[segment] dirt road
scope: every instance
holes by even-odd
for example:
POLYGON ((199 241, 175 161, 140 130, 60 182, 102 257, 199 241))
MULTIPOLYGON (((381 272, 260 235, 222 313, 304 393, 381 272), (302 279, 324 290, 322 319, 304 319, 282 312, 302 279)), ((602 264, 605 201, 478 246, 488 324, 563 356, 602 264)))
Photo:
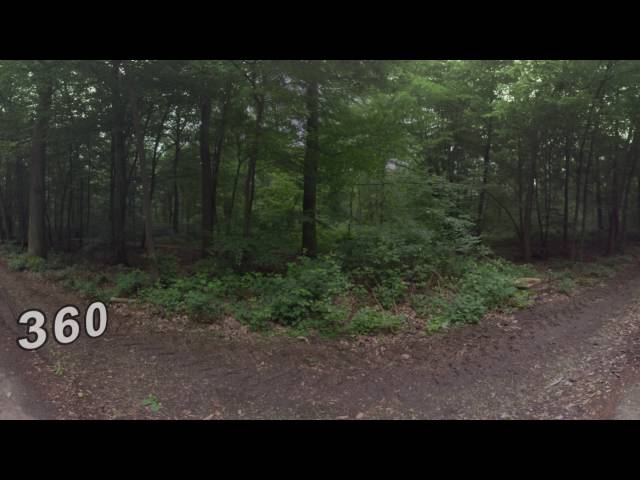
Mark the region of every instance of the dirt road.
POLYGON ((61 346, 52 341, 36 352, 24 352, 16 346, 16 315, 29 308, 43 309, 52 320, 56 310, 66 304, 85 305, 75 295, 30 273, 15 273, 0 264, 0 418, 110 419, 115 418, 199 419, 242 418, 335 419, 378 418, 417 419, 539 419, 640 418, 640 267, 634 265, 613 279, 575 295, 542 295, 532 308, 512 315, 492 315, 480 324, 433 335, 408 334, 391 337, 343 341, 256 336, 240 331, 232 335, 217 329, 140 315, 123 308, 110 309, 108 332, 98 340, 82 336, 70 346, 61 346), (159 402, 157 411, 142 403, 152 395, 159 402))

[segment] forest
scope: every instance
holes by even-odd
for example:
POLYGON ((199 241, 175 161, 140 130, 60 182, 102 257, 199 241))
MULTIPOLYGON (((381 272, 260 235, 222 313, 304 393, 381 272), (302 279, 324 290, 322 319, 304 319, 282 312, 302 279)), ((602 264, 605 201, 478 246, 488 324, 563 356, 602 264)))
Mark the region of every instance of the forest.
POLYGON ((534 264, 555 259, 575 263, 601 258, 622 258, 640 231, 640 62, 624 60, 189 60, 4 60, 0 62, 0 232, 2 255, 13 269, 39 271, 92 299, 136 302, 161 315, 187 314, 194 322, 211 323, 229 317, 257 332, 282 327, 295 334, 364 335, 402 331, 410 318, 426 331, 480 320, 490 310, 526 307, 529 291, 518 287, 519 280, 541 276, 534 264))

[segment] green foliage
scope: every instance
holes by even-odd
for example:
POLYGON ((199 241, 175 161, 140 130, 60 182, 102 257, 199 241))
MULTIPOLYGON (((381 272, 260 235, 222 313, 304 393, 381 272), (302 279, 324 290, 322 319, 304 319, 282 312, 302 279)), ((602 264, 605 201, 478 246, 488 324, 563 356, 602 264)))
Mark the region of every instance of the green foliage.
POLYGON ((255 298, 244 301, 239 301, 234 307, 234 314, 237 319, 254 331, 262 331, 267 330, 271 327, 272 315, 272 310, 270 306, 264 304, 255 298))
POLYGON ((237 235, 225 235, 218 238, 210 250, 210 257, 200 265, 208 265, 210 271, 227 271, 232 270, 238 272, 258 271, 270 273, 281 272, 288 259, 293 257, 297 245, 295 237, 291 238, 281 233, 275 234, 269 231, 264 231, 250 239, 237 235))
POLYGON ((519 290, 514 286, 514 282, 517 278, 526 276, 532 272, 528 267, 519 267, 500 260, 486 260, 476 263, 470 261, 467 265, 466 271, 459 280, 452 285, 450 290, 432 301, 437 313, 432 316, 428 329, 434 330, 454 324, 465 323, 477 323, 488 311, 506 306, 521 307, 526 305, 527 292, 519 290))
POLYGON ((225 313, 225 306, 223 300, 215 296, 212 291, 208 289, 196 290, 186 292, 180 306, 183 311, 191 316, 195 319, 204 322, 212 322, 223 317, 225 313))
POLYGON ((168 253, 163 253, 158 255, 157 256, 157 264, 160 276, 160 281, 167 283, 173 280, 178 277, 179 271, 179 266, 178 259, 175 255, 168 253))
POLYGON ((563 276, 558 280, 557 285, 557 290, 561 293, 568 295, 575 289, 576 285, 574 280, 568 276, 563 276))
POLYGON ((241 318, 247 320, 249 324, 255 325, 261 321, 271 321, 285 325, 294 326, 305 320, 321 321, 320 323, 333 323, 335 316, 333 301, 340 295, 345 293, 350 286, 348 281, 342 273, 339 265, 330 257, 311 259, 304 257, 297 262, 288 265, 287 273, 283 275, 263 276, 252 276, 247 288, 254 298, 254 302, 249 302, 241 318))
POLYGON ((402 278, 400 274, 396 275, 391 275, 381 283, 372 288, 372 294, 382 307, 386 309, 391 309, 397 307, 398 303, 404 299, 408 287, 407 283, 402 278))
POLYGON ((39 257, 21 253, 13 253, 8 256, 7 261, 9 268, 16 271, 23 271, 27 270, 31 271, 42 272, 48 269, 47 261, 39 257))
POLYGON ((26 269, 32 271, 40 272, 44 271, 48 268, 47 261, 40 257, 32 256, 28 255, 26 261, 26 269))
POLYGON ((150 284, 150 276, 146 273, 138 269, 134 269, 117 275, 115 279, 115 286, 113 291, 114 295, 118 297, 134 295, 136 293, 142 288, 150 284))
POLYGON ((17 271, 21 271, 26 270, 27 260, 26 255, 20 254, 10 254, 7 258, 7 263, 10 269, 17 271))
POLYGON ((401 315, 394 315, 384 311, 380 311, 372 308, 363 308, 355 314, 347 326, 345 331, 351 334, 362 335, 372 335, 382 333, 394 333, 399 331, 402 327, 406 325, 406 318, 401 315))
POLYGON ((597 279, 606 278, 611 278, 615 276, 616 272, 614 268, 605 264, 593 263, 587 263, 583 264, 578 264, 576 269, 578 275, 582 275, 593 278, 597 279))
POLYGON ((613 268, 617 268, 625 266, 634 263, 634 258, 630 255, 618 255, 606 257, 599 261, 602 265, 613 268))
POLYGON ((156 396, 152 394, 151 394, 141 402, 141 405, 146 407, 153 412, 156 413, 161 409, 161 405, 158 400, 156 396))
POLYGON ((57 362, 55 366, 52 367, 52 370, 55 375, 59 376, 63 376, 64 374, 64 369, 63 365, 59 362, 57 362))
POLYGON ((142 289, 139 296, 150 304, 160 307, 169 313, 184 313, 190 315, 198 321, 207 322, 215 321, 223 316, 225 312, 224 299, 226 289, 221 280, 208 278, 205 274, 199 274, 191 277, 178 277, 166 285, 161 282, 142 289))
MULTIPOLYGON (((144 171, 132 170, 124 195, 111 168, 112 132, 132 132, 135 105, 107 86, 126 80, 144 111, 146 156, 154 168, 153 235, 165 236, 181 255, 158 254, 159 281, 153 284, 143 271, 109 267, 68 269, 69 258, 52 253, 47 262, 27 255, 19 248, 2 246, 11 269, 43 272, 90 297, 137 296, 171 314, 186 314, 200 321, 213 321, 230 313, 257 330, 279 323, 293 331, 332 331, 357 308, 356 319, 372 325, 410 299, 417 311, 437 325, 474 322, 490 309, 524 305, 526 293, 514 291, 511 280, 525 271, 493 260, 475 232, 531 236, 533 252, 520 245, 522 256, 553 251, 553 237, 570 225, 573 239, 583 244, 580 222, 564 225, 557 203, 569 172, 581 172, 581 160, 594 160, 590 175, 568 175, 569 212, 585 212, 586 230, 595 226, 595 194, 611 199, 614 187, 636 181, 637 171, 616 164, 620 152, 634 152, 640 92, 640 62, 595 60, 275 61, 86 60, 80 61, 0 61, 0 180, 4 209, 0 234, 22 244, 25 234, 24 212, 30 163, 25 155, 35 121, 47 121, 47 230, 51 241, 85 253, 116 231, 112 207, 121 199, 127 210, 125 241, 140 239, 144 171), (184 259, 197 252, 204 204, 200 185, 199 124, 204 93, 211 97, 212 125, 225 125, 211 150, 221 155, 216 163, 217 225, 208 258, 194 265, 184 259), (313 158, 309 133, 318 133, 317 221, 319 253, 336 253, 336 259, 299 260, 305 158, 313 158), (311 124, 308 87, 318 82, 319 119, 316 132, 304 131, 311 124), (39 103, 39 89, 47 81, 54 86, 50 107, 39 103), (251 205, 251 235, 241 234, 243 216, 251 205), (250 159, 257 159, 255 178, 248 175, 250 159), (84 198, 91 199, 90 219, 86 223, 84 198)), ((570 264, 554 284, 562 291, 602 281, 633 259, 622 255, 594 264, 570 264)), ((638 207, 631 201, 609 225, 633 226, 638 207)), ((614 237, 616 251, 624 245, 623 227, 614 237)))
POLYGON ((606 279, 613 278, 616 274, 617 269, 624 267, 633 261, 632 257, 626 256, 617 256, 613 257, 606 257, 593 262, 586 263, 562 261, 558 261, 554 262, 549 274, 557 291, 564 294, 568 295, 575 290, 577 286, 592 286, 606 279))
POLYGON ((61 271, 55 276, 61 278, 63 283, 66 287, 76 291, 88 299, 100 301, 108 303, 113 294, 112 288, 108 287, 111 283, 108 277, 104 273, 100 273, 83 270, 80 268, 72 267, 61 271))

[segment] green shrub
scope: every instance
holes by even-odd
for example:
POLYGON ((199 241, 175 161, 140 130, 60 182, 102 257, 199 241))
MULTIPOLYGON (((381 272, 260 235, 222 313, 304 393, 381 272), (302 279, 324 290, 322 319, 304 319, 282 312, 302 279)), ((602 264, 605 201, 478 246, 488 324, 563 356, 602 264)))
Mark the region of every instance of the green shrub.
POLYGON ((306 325, 327 326, 334 323, 338 315, 333 301, 348 290, 350 285, 347 279, 334 259, 329 257, 314 259, 303 257, 297 262, 288 264, 287 273, 274 275, 252 274, 244 275, 236 285, 236 293, 241 299, 237 313, 238 319, 255 328, 263 328, 269 322, 290 326, 306 325))
POLYGON ((160 276, 160 280, 163 282, 168 283, 178 277, 179 270, 179 266, 178 259, 175 255, 168 253, 163 253, 157 256, 157 263, 158 269, 160 276))
POLYGON ((252 330, 256 331, 260 331, 268 329, 272 323, 271 321, 273 314, 271 307, 263 304, 254 298, 250 300, 237 302, 233 308, 233 313, 236 319, 247 326, 252 330))
POLYGON ((205 290, 191 290, 186 293, 180 304, 180 309, 189 315, 197 321, 209 323, 222 318, 225 312, 224 304, 221 300, 205 290))
POLYGON ((22 271, 27 269, 27 256, 23 254, 10 254, 7 258, 7 263, 10 269, 16 271, 22 271))
POLYGON ((634 258, 630 255, 617 255, 603 258, 600 262, 604 265, 615 268, 622 266, 628 265, 634 263, 634 258))
POLYGON ((41 272, 48 269, 47 261, 43 258, 22 253, 13 253, 8 256, 7 261, 9 268, 16 271, 22 271, 27 270, 41 272))
POLYGON ((114 296, 120 297, 123 296, 131 296, 138 292, 141 288, 150 284, 150 275, 138 269, 118 274, 115 279, 114 296))
POLYGON ((177 285, 173 284, 165 286, 159 284, 139 290, 139 297, 150 304, 161 308, 169 313, 173 313, 177 312, 184 297, 184 293, 177 285))
POLYGON ((528 292, 517 289, 514 285, 514 279, 532 274, 531 269, 527 267, 520 267, 501 260, 486 260, 475 264, 469 263, 466 268, 466 272, 453 286, 453 293, 434 299, 433 304, 438 313, 432 316, 429 329, 437 329, 451 324, 466 323, 476 323, 489 311, 507 306, 514 307, 521 307, 527 304, 526 300, 528 292))
POLYGON ((576 284, 574 280, 567 276, 560 279, 557 284, 557 288, 559 292, 564 294, 567 295, 571 293, 575 288, 576 284))
POLYGON ((408 287, 406 282, 398 275, 391 276, 373 288, 372 293, 381 305, 386 309, 391 309, 397 307, 397 304, 401 302, 404 298, 408 287))
POLYGON ((343 293, 349 288, 349 283, 342 273, 339 265, 332 258, 312 259, 304 257, 298 262, 289 264, 286 275, 275 275, 262 285, 261 301, 270 307, 272 321, 288 325, 294 325, 307 318, 327 318, 331 310, 330 306, 334 298, 343 293))
POLYGON ((415 311, 417 315, 421 318, 427 318, 431 317, 436 308, 439 303, 438 291, 434 290, 431 294, 427 295, 423 294, 416 294, 412 295, 411 300, 411 305, 415 311))
POLYGON ((216 272, 225 271, 231 269, 237 272, 258 271, 273 273, 283 273, 283 267, 296 249, 298 243, 292 243, 286 235, 270 230, 265 230, 251 238, 237 235, 224 235, 219 237, 210 250, 210 257, 207 262, 210 267, 210 271, 216 272))
POLYGON ((37 256, 27 255, 26 264, 26 268, 31 271, 40 272, 44 271, 48 269, 48 265, 47 260, 37 256))
POLYGON ((77 269, 71 269, 72 273, 66 275, 62 283, 67 287, 78 292, 86 298, 103 302, 108 303, 113 294, 112 289, 106 287, 108 280, 106 276, 102 274, 88 275, 83 275, 78 272, 77 269))
POLYGON ((199 274, 191 277, 180 277, 170 281, 168 285, 158 282, 154 285, 141 289, 139 293, 140 298, 151 304, 162 308, 169 313, 185 313, 202 322, 210 322, 220 318, 225 314, 224 299, 226 291, 224 284, 218 279, 209 279, 205 274, 199 274))
POLYGON ((578 268, 578 272, 582 275, 589 276, 595 278, 610 278, 614 277, 616 273, 615 269, 611 266, 603 264, 593 263, 588 263, 584 264, 580 264, 578 268))
POLYGON ((345 329, 348 333, 360 335, 371 335, 379 333, 391 333, 399 331, 402 327, 406 325, 406 317, 399 315, 393 315, 387 312, 376 310, 372 308, 363 308, 355 314, 345 329))
POLYGON ((402 228, 393 227, 372 229, 363 229, 358 236, 346 236, 338 245, 339 254, 345 270, 355 283, 366 288, 384 308, 389 309, 403 301, 409 284, 422 288, 435 278, 439 279, 445 276, 458 277, 464 273, 470 255, 481 256, 489 253, 479 245, 478 239, 469 233, 470 223, 465 219, 455 219, 442 217, 438 212, 431 212, 435 216, 430 220, 431 228, 413 226, 410 222, 402 228))

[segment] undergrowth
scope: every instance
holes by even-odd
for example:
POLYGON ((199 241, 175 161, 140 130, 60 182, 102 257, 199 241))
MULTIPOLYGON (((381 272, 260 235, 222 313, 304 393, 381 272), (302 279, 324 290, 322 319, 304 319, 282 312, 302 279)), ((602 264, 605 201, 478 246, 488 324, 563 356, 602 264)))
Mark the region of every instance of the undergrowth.
MULTIPOLYGON (((279 271, 239 271, 231 264, 239 260, 227 250, 227 256, 207 258, 187 267, 182 266, 174 256, 167 254, 158 255, 160 278, 155 282, 142 270, 118 266, 106 268, 86 263, 73 263, 62 255, 52 254, 48 260, 31 257, 18 249, 4 246, 0 252, 12 270, 40 272, 89 298, 108 302, 114 297, 135 298, 160 314, 168 316, 183 314, 197 322, 212 323, 231 316, 254 331, 270 332, 277 326, 290 335, 305 336, 316 333, 325 336, 394 334, 411 327, 411 322, 401 311, 411 308, 430 332, 456 325, 477 323, 490 311, 509 311, 530 305, 530 292, 516 287, 515 280, 524 277, 540 276, 530 265, 519 266, 495 257, 469 237, 448 249, 441 248, 442 240, 430 232, 416 231, 401 234, 376 232, 358 237, 345 236, 334 240, 335 253, 314 259, 302 257, 288 263, 279 271)), ((596 263, 556 262, 545 276, 556 291, 569 294, 579 285, 589 285, 614 276, 617 270, 633 261, 630 256, 608 257, 596 263)), ((267 258, 253 253, 254 258, 267 258)))

